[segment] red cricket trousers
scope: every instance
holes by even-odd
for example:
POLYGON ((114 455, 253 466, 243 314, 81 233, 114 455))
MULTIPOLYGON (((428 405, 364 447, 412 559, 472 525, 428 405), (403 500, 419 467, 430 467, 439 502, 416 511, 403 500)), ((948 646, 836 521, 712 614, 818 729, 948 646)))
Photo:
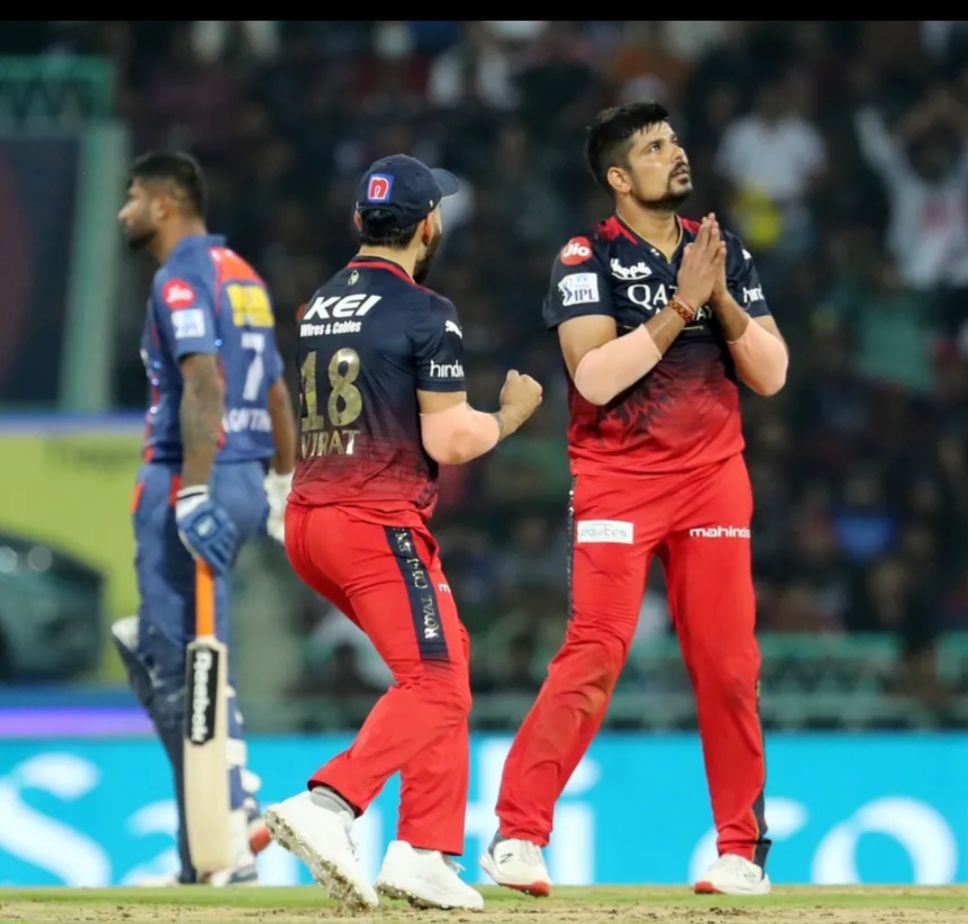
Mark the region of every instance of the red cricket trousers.
POLYGON ((670 610, 684 660, 697 697, 698 719, 720 853, 736 853, 762 865, 769 847, 763 810, 765 759, 758 709, 759 650, 754 633, 755 612, 749 532, 753 499, 744 459, 739 454, 724 461, 680 474, 656 476, 577 476, 573 492, 571 611, 564 644, 552 661, 540 693, 515 738, 505 766, 497 807, 502 835, 547 844, 556 801, 601 724, 635 630, 651 558, 657 553, 666 572, 670 610))
POLYGON ((311 508, 289 504, 286 516, 286 546, 291 565, 303 581, 328 599, 365 631, 393 673, 395 684, 377 701, 350 748, 314 772, 307 786, 326 785, 362 812, 366 809, 392 774, 402 773, 397 837, 417 847, 462 854, 469 767, 468 719, 471 703, 469 680, 469 640, 441 567, 436 543, 425 527, 384 526, 360 520, 344 508, 333 506, 311 508))

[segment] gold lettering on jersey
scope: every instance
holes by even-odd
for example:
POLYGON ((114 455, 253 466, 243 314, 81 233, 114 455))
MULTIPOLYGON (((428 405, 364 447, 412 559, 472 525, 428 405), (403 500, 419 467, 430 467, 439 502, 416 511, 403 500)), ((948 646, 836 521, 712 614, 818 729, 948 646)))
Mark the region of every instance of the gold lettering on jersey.
POLYGON ((327 411, 330 421, 336 426, 344 426, 356 420, 362 411, 362 395, 358 388, 353 384, 360 373, 360 358, 356 351, 349 348, 343 348, 334 353, 328 367, 328 374, 331 390, 327 406, 327 411))
POLYGON ((317 412, 316 351, 311 351, 307 356, 301 368, 301 395, 302 401, 301 428, 303 432, 309 432, 321 430, 325 427, 325 419, 319 416, 317 412))
POLYGON ((302 458, 330 455, 354 455, 355 441, 361 430, 347 428, 361 416, 363 408, 362 394, 354 384, 360 373, 360 358, 357 352, 349 348, 341 348, 332 355, 326 367, 326 375, 329 385, 329 395, 325 398, 325 415, 320 414, 320 384, 317 380, 317 350, 308 351, 301 368, 301 422, 300 445, 302 458))
POLYGON ((302 433, 300 438, 302 459, 327 455, 353 455, 355 450, 355 441, 361 431, 346 429, 333 431, 323 430, 302 433))
POLYGON ((269 327, 274 326, 274 320, 269 299, 266 290, 259 285, 232 283, 225 287, 233 314, 233 322, 236 326, 269 327))

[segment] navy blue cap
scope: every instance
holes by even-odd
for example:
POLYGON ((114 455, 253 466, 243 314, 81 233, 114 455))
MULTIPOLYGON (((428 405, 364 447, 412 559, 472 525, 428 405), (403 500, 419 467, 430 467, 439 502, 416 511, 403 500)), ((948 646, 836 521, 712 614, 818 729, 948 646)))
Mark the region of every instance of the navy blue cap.
POLYGON ((458 190, 458 182, 454 174, 439 168, 429 168, 420 160, 404 154, 395 154, 380 159, 372 163, 360 181, 356 206, 361 215, 372 209, 385 209, 396 215, 398 227, 405 228, 417 224, 438 205, 442 198, 455 194, 458 190))

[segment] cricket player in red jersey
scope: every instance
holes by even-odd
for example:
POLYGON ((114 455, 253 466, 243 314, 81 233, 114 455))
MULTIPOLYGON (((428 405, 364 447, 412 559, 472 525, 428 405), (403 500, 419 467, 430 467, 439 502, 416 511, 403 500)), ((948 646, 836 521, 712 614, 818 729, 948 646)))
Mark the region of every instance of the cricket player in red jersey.
POLYGON ((462 331, 454 304, 421 284, 441 235, 440 199, 457 191, 456 178, 400 153, 375 162, 361 179, 356 214, 362 245, 357 256, 314 294, 300 320, 301 456, 293 481, 285 525, 286 550, 297 574, 363 629, 393 672, 395 682, 370 713, 352 746, 312 773, 305 791, 267 810, 266 822, 274 838, 306 862, 316 879, 336 898, 354 907, 377 907, 377 893, 408 899, 420 907, 483 909, 483 896, 460 879, 449 855, 462 855, 468 783, 469 644, 427 523, 436 504, 438 463, 459 464, 485 453, 527 421, 542 399, 538 382, 512 370, 501 392, 499 413, 473 410, 466 401, 462 331), (350 836, 351 822, 365 811, 390 776, 399 771, 402 781, 397 839, 390 844, 374 889, 364 876, 350 836))
POLYGON ((615 214, 564 245, 555 262, 543 313, 548 327, 557 331, 569 381, 569 453, 574 482, 572 495, 571 612, 564 643, 550 665, 548 675, 509 752, 498 799, 499 831, 480 862, 498 884, 541 895, 550 893, 550 879, 540 850, 549 840, 555 803, 600 726, 633 638, 650 561, 657 554, 666 572, 670 611, 694 689, 720 857, 695 885, 696 891, 757 895, 770 892, 764 864, 769 844, 763 810, 765 763, 757 700, 759 663, 750 552, 751 489, 742 453, 739 380, 761 395, 773 395, 785 384, 787 348, 770 313, 749 252, 710 215, 697 224, 676 214, 692 189, 689 162, 662 105, 639 103, 600 112, 590 130, 586 154, 594 179, 614 197, 615 214))

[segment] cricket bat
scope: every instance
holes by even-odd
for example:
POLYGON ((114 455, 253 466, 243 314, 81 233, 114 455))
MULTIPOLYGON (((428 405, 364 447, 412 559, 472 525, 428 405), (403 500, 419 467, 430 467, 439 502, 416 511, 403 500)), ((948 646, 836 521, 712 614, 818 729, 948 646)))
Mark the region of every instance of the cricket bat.
POLYGON ((227 750, 227 699, 228 655, 226 646, 215 636, 215 586, 212 571, 205 562, 196 561, 196 638, 187 645, 186 672, 186 706, 183 751, 183 781, 187 839, 193 865, 198 871, 209 872, 229 868, 232 863, 229 823, 230 810, 229 773, 227 750))

